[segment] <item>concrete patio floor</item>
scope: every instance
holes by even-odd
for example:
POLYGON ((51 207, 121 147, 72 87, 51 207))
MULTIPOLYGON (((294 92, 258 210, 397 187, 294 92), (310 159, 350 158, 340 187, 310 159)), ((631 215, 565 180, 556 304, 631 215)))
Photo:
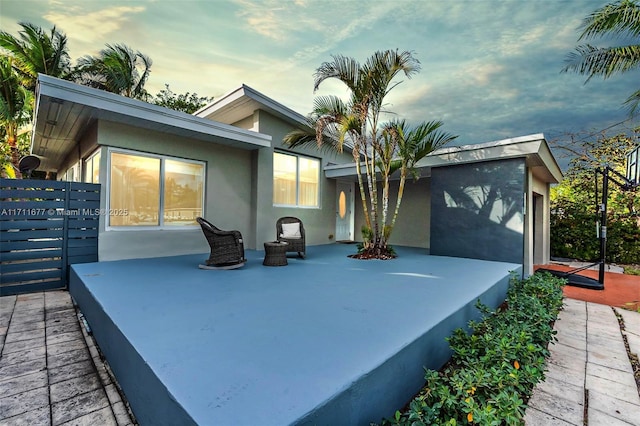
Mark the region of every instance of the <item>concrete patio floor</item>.
POLYGON ((451 353, 445 338, 479 316, 476 300, 496 308, 504 299, 512 271, 519 273, 520 265, 508 263, 428 255, 423 248, 395 247, 399 257, 391 261, 349 259, 356 246, 336 244, 307 247, 307 259, 290 256, 288 266, 274 267, 263 266, 264 251, 246 250, 247 265, 233 271, 209 271, 196 268, 207 255, 189 255, 72 265, 69 291, 79 306, 139 422, 152 425, 223 424, 243 425, 328 424, 368 425, 389 416, 419 390, 423 383, 423 367, 438 368, 448 360, 451 353))
MULTIPOLYGON (((0 425, 129 425, 136 424, 126 407, 109 372, 85 327, 67 291, 50 291, 18 296, 0 297, 0 425)), ((631 353, 640 354, 640 313, 565 297, 565 307, 555 325, 558 341, 550 346, 551 356, 548 360, 546 380, 537 386, 526 410, 525 424, 530 426, 563 425, 637 425, 640 417, 640 399, 623 338, 625 335, 631 353), (625 325, 622 331, 616 315, 621 317, 625 325)), ((232 419, 226 425, 235 425, 232 419)))

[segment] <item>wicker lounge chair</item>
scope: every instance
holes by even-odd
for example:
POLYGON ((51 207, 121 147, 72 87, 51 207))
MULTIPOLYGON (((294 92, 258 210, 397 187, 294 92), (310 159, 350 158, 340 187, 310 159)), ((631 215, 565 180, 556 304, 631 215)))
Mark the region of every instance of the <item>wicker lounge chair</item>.
POLYGON ((205 269, 235 269, 243 266, 246 262, 244 254, 244 247, 241 233, 237 230, 229 231, 224 231, 219 229, 202 217, 196 219, 200 225, 205 236, 209 244, 211 251, 210 257, 206 260, 205 264, 200 264, 198 268, 205 269))
POLYGON ((306 258, 306 253, 305 230, 301 220, 295 217, 282 217, 276 221, 276 237, 278 241, 289 243, 288 244, 286 252, 297 252, 301 258, 306 258))

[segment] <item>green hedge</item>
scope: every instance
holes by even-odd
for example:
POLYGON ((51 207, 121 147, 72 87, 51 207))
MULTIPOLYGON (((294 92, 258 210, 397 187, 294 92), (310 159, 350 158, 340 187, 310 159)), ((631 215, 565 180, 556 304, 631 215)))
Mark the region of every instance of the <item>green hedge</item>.
MULTIPOLYGON (((600 242, 596 233, 596 224, 592 213, 575 210, 568 212, 551 214, 551 256, 556 257, 576 259, 586 261, 598 261, 600 256, 600 242)), ((607 249, 606 254, 607 262, 621 264, 638 264, 640 257, 640 230, 636 217, 618 217, 610 215, 607 226, 607 249)))
POLYGON ((535 385, 544 379, 545 358, 549 355, 547 347, 554 338, 553 324, 562 306, 562 288, 565 281, 546 273, 537 273, 524 280, 512 278, 505 303, 495 312, 478 302, 483 318, 478 322, 472 321, 469 325, 471 335, 459 328, 447 339, 453 352, 452 360, 440 371, 426 370, 426 384, 422 390, 410 403, 407 410, 403 412, 397 411, 394 418, 383 420, 382 425, 449 425, 470 424, 493 425, 523 425, 524 409, 535 385))

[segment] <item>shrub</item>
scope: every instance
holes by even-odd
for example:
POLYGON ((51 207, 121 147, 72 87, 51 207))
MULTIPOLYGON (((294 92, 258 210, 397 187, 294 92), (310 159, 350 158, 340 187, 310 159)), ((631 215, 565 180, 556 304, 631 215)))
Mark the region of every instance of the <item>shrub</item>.
POLYGON ((461 329, 457 330, 447 339, 453 352, 451 360, 441 371, 427 370, 425 374, 426 384, 419 394, 409 403, 408 408, 404 413, 397 411, 393 419, 383 419, 383 425, 447 425, 470 424, 495 425, 522 425, 526 404, 535 385, 544 379, 545 358, 549 355, 547 347, 554 338, 553 324, 562 306, 562 289, 564 281, 547 273, 537 273, 523 281, 512 278, 505 303, 495 312, 478 301, 477 306, 482 313, 482 320, 469 322, 470 334, 461 329))

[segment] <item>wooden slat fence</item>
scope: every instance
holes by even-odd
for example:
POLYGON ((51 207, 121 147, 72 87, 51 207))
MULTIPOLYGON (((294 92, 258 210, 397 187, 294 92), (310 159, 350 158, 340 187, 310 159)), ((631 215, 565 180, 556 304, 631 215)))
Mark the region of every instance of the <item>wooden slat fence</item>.
POLYGON ((63 288, 68 285, 68 267, 72 264, 98 261, 98 230, 100 207, 100 184, 40 180, 14 179, 0 179, 0 296, 63 288))

